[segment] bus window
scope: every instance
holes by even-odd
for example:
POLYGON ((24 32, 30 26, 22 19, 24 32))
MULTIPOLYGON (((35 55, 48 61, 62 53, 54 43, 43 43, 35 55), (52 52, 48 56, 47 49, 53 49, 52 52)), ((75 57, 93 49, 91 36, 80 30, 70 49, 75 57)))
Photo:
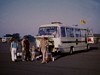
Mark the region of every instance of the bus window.
POLYGON ((66 28, 67 37, 74 37, 73 28, 66 28))
POLYGON ((44 35, 53 35, 56 31, 57 33, 57 27, 40 27, 39 30, 38 35, 41 35, 39 36, 44 35))
POLYGON ((80 29, 75 29, 75 33, 76 37, 81 37, 81 33, 80 29))
POLYGON ((85 29, 81 29, 81 37, 86 37, 86 30, 85 29))
POLYGON ((66 37, 65 28, 66 27, 61 27, 61 37, 66 37))

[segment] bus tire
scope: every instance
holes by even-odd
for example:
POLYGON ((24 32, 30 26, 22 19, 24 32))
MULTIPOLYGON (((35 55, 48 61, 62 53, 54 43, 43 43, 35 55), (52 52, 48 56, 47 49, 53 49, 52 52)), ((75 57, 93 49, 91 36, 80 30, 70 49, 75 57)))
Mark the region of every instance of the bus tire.
POLYGON ((73 54, 74 48, 72 45, 70 48, 70 52, 68 53, 73 54))

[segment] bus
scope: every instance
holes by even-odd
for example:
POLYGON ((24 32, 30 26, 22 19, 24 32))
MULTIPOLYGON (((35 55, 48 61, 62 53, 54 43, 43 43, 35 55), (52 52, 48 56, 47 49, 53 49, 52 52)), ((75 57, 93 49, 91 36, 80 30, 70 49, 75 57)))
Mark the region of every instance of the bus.
POLYGON ((93 44, 94 42, 93 30, 92 29, 88 29, 80 28, 76 26, 77 27, 64 25, 60 22, 52 22, 54 23, 43 25, 42 24, 39 28, 38 33, 35 37, 36 39, 36 44, 37 48, 39 48, 40 42, 41 37, 47 37, 48 39, 49 50, 52 52, 52 51, 55 52, 60 52, 65 53, 67 52, 71 54, 75 51, 86 50, 88 50, 90 48, 90 44, 93 44))

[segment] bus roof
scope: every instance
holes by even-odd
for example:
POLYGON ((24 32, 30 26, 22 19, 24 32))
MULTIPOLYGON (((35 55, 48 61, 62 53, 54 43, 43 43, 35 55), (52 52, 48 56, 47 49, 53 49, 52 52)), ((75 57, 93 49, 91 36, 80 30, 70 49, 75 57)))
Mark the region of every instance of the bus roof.
POLYGON ((57 26, 61 26, 61 24, 46 24, 44 25, 39 26, 42 27, 46 27, 57 26))
POLYGON ((86 28, 82 28, 78 26, 75 26, 77 27, 67 25, 61 24, 46 24, 44 25, 39 26, 42 27, 53 27, 51 26, 55 27, 54 26, 60 27, 64 27, 73 28, 80 29, 84 29, 86 28))

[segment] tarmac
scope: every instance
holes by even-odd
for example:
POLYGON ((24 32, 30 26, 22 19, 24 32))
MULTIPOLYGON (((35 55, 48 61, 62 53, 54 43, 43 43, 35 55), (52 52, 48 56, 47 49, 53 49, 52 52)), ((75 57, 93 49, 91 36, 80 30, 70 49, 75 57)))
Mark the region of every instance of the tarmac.
POLYGON ((0 43, 0 75, 100 75, 100 43, 98 44, 96 44, 92 45, 91 49, 88 51, 82 51, 76 52, 73 54, 72 55, 64 54, 60 57, 54 61, 50 61, 49 63, 45 64, 41 64, 41 60, 36 60, 32 62, 33 61, 26 61, 28 62, 24 61, 25 62, 18 60, 20 61, 14 62, 11 61, 10 50, 10 43, 0 43))

